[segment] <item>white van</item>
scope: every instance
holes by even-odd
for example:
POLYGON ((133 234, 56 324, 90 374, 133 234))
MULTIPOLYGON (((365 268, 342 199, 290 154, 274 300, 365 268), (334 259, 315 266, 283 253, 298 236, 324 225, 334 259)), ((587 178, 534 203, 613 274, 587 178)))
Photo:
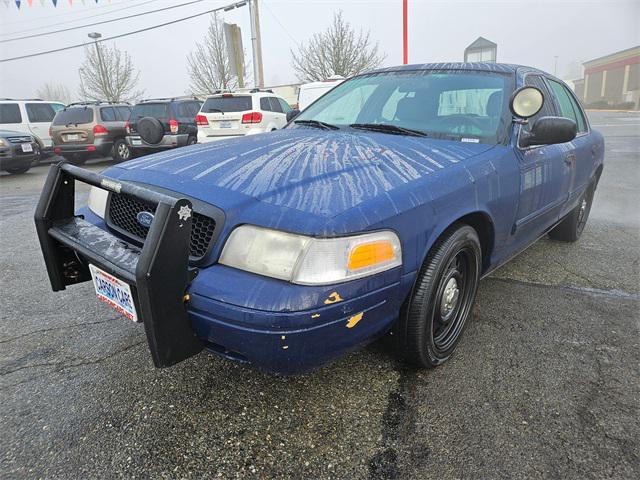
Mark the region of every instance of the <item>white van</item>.
POLYGON ((49 153, 52 149, 52 142, 49 131, 52 121, 57 111, 65 107, 60 102, 51 102, 38 99, 15 100, 13 99, 0 99, 0 129, 20 132, 32 135, 38 144, 41 151, 49 153))
POLYGON ((298 94, 298 108, 301 112, 303 110, 317 99, 342 82, 346 79, 340 75, 335 75, 324 81, 313 82, 301 85, 298 94))

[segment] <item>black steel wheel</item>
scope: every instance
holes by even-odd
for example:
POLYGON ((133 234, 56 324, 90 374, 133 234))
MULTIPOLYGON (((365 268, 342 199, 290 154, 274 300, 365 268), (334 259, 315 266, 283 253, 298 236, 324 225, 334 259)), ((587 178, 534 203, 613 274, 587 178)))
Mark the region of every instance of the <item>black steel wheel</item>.
POLYGON ((419 367, 435 367, 446 361, 454 351, 462 335, 475 300, 481 269, 481 248, 477 232, 472 227, 465 225, 458 225, 443 235, 433 247, 419 273, 412 293, 403 310, 400 322, 400 346, 408 362, 419 367))
POLYGON ((556 240, 567 242, 574 242, 579 239, 587 223, 593 201, 596 185, 594 180, 587 188, 581 197, 577 205, 554 229, 549 232, 549 236, 556 240))

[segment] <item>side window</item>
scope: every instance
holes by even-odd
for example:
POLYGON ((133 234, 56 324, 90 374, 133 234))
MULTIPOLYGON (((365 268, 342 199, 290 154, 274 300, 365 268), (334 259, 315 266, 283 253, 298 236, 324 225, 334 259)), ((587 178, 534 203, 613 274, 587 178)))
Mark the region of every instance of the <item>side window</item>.
POLYGON ((269 97, 269 101, 271 105, 271 110, 278 113, 283 113, 282 107, 278 101, 279 100, 275 97, 269 97))
POLYGON ((191 105, 191 116, 195 118, 195 117, 199 112, 202 106, 200 102, 192 102, 191 105))
POLYGON ((113 122, 117 120, 116 114, 114 108, 112 107, 104 107, 106 108, 101 108, 100 111, 101 120, 107 122, 113 122))
POLYGON ((549 80, 549 83, 558 100, 562 116, 576 121, 578 133, 587 132, 586 121, 580 107, 571 94, 570 94, 565 86, 553 80, 549 80))
POLYGON ((292 109, 288 103, 284 100, 281 98, 277 98, 276 100, 280 103, 283 113, 287 113, 291 111, 292 111, 292 109))
POLYGON ((47 103, 27 103, 25 105, 28 117, 30 122, 35 123, 47 123, 52 121, 55 115, 55 111, 51 105, 47 103))
POLYGON ((260 98, 260 109, 264 111, 270 111, 272 110, 270 102, 268 97, 264 97, 260 98))
POLYGON ((21 114, 18 103, 7 103, 5 104, 0 104, 0 124, 5 124, 22 123, 22 119, 21 114))
POLYGON ((131 107, 121 106, 120 107, 116 107, 116 110, 118 114, 119 120, 123 121, 127 121, 129 119, 131 112, 131 107))
POLYGON ((525 85, 536 87, 542 91, 544 98, 543 108, 533 117, 529 119, 527 124, 523 125, 523 129, 528 131, 538 118, 549 116, 555 116, 556 114, 552 98, 542 77, 538 75, 528 75, 525 80, 525 85))

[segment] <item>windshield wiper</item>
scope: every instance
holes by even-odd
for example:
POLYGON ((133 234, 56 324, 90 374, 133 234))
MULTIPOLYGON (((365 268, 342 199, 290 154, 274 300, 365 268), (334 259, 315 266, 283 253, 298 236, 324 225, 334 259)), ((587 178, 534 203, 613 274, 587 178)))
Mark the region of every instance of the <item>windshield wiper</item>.
POLYGON ((360 123, 349 124, 351 128, 374 131, 385 133, 397 134, 401 134, 405 135, 423 137, 428 137, 429 135, 425 132, 389 124, 360 123))
POLYGON ((299 120, 294 120, 293 123, 295 124, 299 124, 317 127, 326 130, 338 130, 339 127, 328 123, 316 120, 308 119, 309 120, 303 119, 299 120))

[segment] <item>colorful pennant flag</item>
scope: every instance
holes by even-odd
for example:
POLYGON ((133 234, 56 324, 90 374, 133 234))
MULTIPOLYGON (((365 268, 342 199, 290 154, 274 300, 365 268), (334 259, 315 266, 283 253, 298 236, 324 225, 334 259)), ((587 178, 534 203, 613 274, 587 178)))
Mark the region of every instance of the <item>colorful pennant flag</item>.
POLYGON ((15 2, 18 9, 20 9, 21 2, 20 0, 16 0, 15 2))
POLYGON ((31 7, 33 2, 33 0, 27 0, 27 3, 29 7, 31 7))

